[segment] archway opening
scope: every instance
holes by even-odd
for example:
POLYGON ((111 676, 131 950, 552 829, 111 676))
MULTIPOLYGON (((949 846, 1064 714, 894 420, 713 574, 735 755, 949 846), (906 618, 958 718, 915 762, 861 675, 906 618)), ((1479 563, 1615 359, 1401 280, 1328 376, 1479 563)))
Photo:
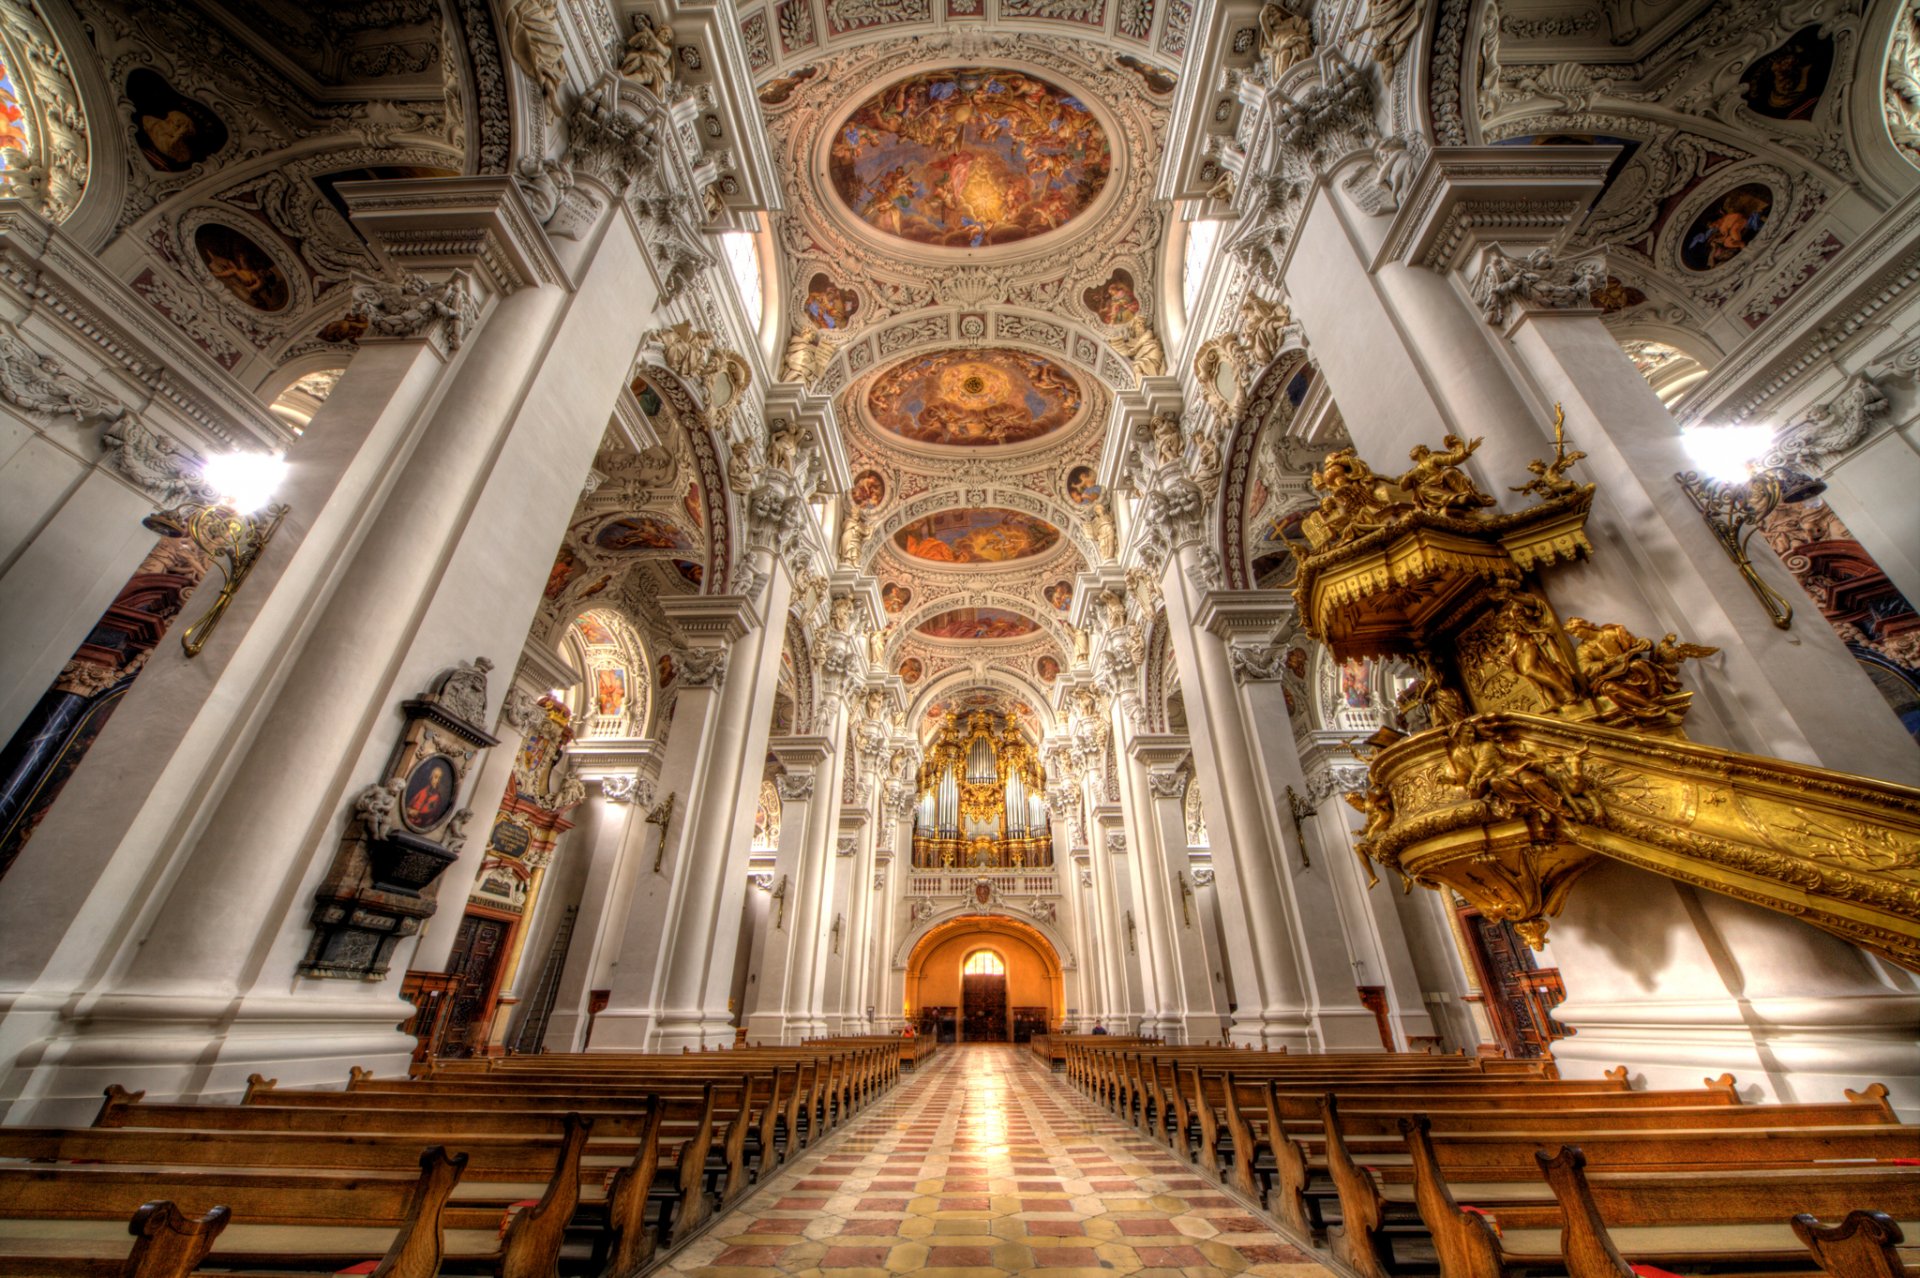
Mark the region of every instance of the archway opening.
POLYGON ((1047 1032, 1064 1017, 1064 973, 1056 949, 1038 928, 1002 915, 956 917, 932 929, 916 943, 907 961, 904 1013, 922 1035, 930 1035, 943 1042, 1025 1042, 1034 1034, 1047 1032))

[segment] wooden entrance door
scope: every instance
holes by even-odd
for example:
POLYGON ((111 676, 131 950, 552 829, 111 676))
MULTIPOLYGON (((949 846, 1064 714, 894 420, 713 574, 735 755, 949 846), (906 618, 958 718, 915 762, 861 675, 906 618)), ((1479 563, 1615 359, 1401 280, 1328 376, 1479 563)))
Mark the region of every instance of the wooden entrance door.
POLYGON ((471 1055, 473 1034, 485 1032, 491 1011, 498 974, 514 925, 509 921, 472 913, 463 916, 449 959, 448 974, 455 979, 443 1039, 447 1055, 471 1055))
POLYGON ((1001 974, 969 974, 963 977, 963 1040, 969 1042, 1004 1042, 1008 1040, 1008 1022, 1006 976, 1001 974))
POLYGON ((1559 970, 1537 967, 1532 952, 1509 922, 1490 920, 1470 907, 1459 914, 1483 991, 1485 1009, 1504 1055, 1516 1058, 1537 1058, 1545 1055, 1552 1042, 1568 1032, 1548 1015, 1566 996, 1559 970))

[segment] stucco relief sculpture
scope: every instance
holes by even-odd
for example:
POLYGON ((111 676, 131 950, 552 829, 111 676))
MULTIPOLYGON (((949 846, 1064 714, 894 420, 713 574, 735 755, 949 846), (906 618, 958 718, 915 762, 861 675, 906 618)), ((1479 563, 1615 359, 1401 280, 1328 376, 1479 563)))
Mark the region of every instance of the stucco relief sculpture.
POLYGON ((663 100, 669 99, 674 82, 674 53, 672 28, 657 24, 645 14, 635 14, 634 29, 626 41, 619 68, 620 74, 663 100))

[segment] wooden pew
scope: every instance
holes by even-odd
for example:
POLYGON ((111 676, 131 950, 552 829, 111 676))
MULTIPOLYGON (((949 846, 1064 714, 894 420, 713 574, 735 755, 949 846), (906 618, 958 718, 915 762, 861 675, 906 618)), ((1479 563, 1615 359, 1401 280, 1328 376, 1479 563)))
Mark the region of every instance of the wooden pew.
POLYGON ((135 1241, 123 1259, 114 1253, 121 1248, 117 1240, 50 1237, 36 1239, 8 1228, 16 1223, 30 1230, 31 1222, 0 1221, 0 1278, 185 1278, 199 1266, 230 1219, 231 1211, 218 1205, 199 1217, 188 1217, 169 1200, 145 1203, 135 1211, 122 1236, 131 1234, 135 1241), (37 1255, 36 1247, 52 1254, 37 1255))

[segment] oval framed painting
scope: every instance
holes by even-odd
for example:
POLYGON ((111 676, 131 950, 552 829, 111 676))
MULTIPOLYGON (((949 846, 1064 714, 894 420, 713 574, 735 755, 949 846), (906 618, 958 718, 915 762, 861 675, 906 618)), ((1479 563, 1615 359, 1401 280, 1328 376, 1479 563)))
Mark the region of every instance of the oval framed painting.
POLYGON ((401 817, 407 828, 417 833, 425 833, 438 824, 451 810, 456 796, 457 774, 452 760, 444 755, 432 755, 418 761, 407 775, 401 798, 401 817))
POLYGON ((1747 182, 1734 187, 1708 202, 1686 229, 1679 250, 1682 265, 1693 272, 1707 272, 1726 265, 1746 251, 1763 232, 1774 207, 1775 197, 1771 188, 1762 182, 1747 182))

